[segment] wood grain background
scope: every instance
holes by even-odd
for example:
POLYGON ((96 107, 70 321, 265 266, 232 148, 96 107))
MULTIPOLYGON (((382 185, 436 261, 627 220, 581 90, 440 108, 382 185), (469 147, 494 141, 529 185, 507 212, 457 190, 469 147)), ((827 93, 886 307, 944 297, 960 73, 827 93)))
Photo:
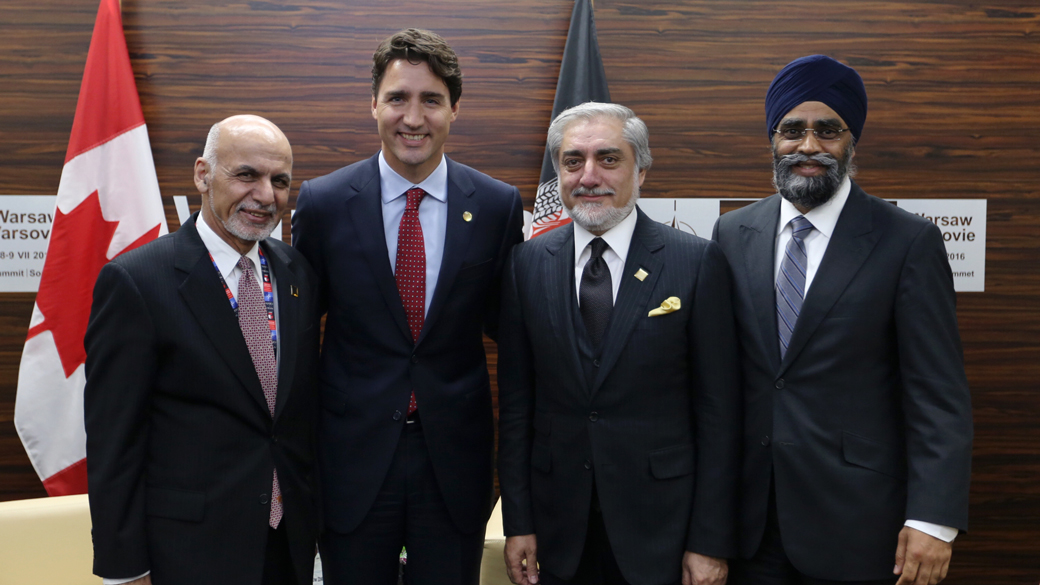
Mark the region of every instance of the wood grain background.
MULTIPOLYGON (((1040 387, 1040 146, 1040 8, 1034 0, 985 3, 964 1, 864 2, 734 0, 596 1, 600 45, 613 99, 632 107, 649 125, 655 162, 644 186, 645 197, 759 197, 772 193, 762 102, 770 79, 788 61, 810 53, 826 53, 855 67, 865 79, 871 108, 857 155, 860 185, 873 194, 889 198, 984 198, 988 200, 987 292, 959 294, 959 316, 975 410, 976 435, 970 533, 958 538, 948 584, 1036 583, 1040 577, 1040 387)), ((179 226, 170 197, 184 194, 198 208, 190 171, 210 124, 228 115, 251 111, 279 123, 294 146, 296 183, 371 155, 379 146, 370 113, 370 55, 381 38, 413 25, 439 31, 460 54, 465 80, 461 111, 447 146, 451 157, 519 186, 529 208, 533 200, 571 6, 570 0, 276 1, 123 0, 125 28, 171 230, 179 226)), ((5 0, 0 31, 0 189, 5 194, 56 194, 97 4, 96 0, 5 0)), ((17 369, 33 302, 33 294, 0 294, 0 500, 44 495, 12 425, 17 369)))

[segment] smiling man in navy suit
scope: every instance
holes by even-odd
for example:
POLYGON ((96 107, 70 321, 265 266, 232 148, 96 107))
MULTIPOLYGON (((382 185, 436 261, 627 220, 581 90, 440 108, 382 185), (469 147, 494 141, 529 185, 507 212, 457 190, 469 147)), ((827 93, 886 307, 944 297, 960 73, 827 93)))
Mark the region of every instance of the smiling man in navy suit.
POLYGON ((503 262, 512 246, 522 240, 522 204, 517 189, 447 158, 443 153, 450 126, 458 114, 463 79, 455 53, 438 34, 410 28, 385 39, 374 54, 372 110, 383 146, 375 156, 302 184, 292 228, 294 246, 310 260, 321 280, 321 303, 327 315, 320 370, 322 401, 319 456, 324 510, 324 533, 321 541, 324 577, 328 583, 396 583, 400 548, 407 546, 410 581, 451 585, 477 583, 486 522, 492 509, 493 416, 482 333, 496 337, 499 285, 503 262))

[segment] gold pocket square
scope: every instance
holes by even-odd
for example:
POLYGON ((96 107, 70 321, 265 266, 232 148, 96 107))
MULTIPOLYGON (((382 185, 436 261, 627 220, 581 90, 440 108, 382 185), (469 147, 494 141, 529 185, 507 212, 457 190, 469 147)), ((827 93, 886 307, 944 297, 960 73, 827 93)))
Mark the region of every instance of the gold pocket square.
POLYGON ((663 315, 679 310, 681 307, 681 302, 679 298, 673 296, 664 301, 659 308, 654 309, 649 312, 648 316, 651 317, 663 315))

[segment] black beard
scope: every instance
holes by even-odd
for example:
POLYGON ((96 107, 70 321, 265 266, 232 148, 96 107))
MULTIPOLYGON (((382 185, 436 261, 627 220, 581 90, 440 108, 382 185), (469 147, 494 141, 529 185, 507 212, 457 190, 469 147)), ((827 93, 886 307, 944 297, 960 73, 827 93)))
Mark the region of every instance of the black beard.
POLYGON ((845 150, 841 159, 825 153, 821 153, 811 156, 800 154, 778 156, 774 148, 773 168, 774 172, 773 182, 778 192, 795 206, 807 210, 811 210, 827 202, 833 197, 842 181, 848 172, 852 148, 851 143, 845 150), (823 176, 803 177, 791 172, 791 167, 809 160, 815 161, 825 167, 826 172, 823 176))

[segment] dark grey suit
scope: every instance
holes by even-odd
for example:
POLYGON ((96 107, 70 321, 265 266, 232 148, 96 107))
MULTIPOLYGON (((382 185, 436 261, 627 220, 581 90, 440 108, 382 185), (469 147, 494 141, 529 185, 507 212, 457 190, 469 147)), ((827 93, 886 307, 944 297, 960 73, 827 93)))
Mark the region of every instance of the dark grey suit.
POLYGON ((675 583, 681 578, 681 562, 684 550, 720 557, 734 556, 739 430, 739 394, 729 280, 723 256, 715 244, 656 223, 637 210, 638 218, 601 354, 593 354, 576 303, 573 226, 566 226, 515 247, 504 281, 499 345, 500 467, 505 535, 537 534, 541 569, 568 580, 575 574, 582 552, 594 480, 610 545, 625 580, 636 585, 675 583), (651 318, 648 313, 670 297, 680 298, 680 310, 651 318), (635 275, 641 268, 648 275, 641 281, 635 275))
POLYGON ((785 552, 799 572, 825 580, 867 580, 891 578, 898 534, 906 518, 966 529, 972 436, 970 397, 963 369, 951 273, 940 231, 930 222, 868 195, 854 184, 809 290, 785 357, 780 360, 774 296, 774 253, 781 196, 776 195, 720 217, 714 235, 728 258, 733 274, 735 308, 741 345, 745 421, 741 516, 741 556, 750 558, 758 549, 766 522, 771 476, 775 486, 776 507, 785 552))

